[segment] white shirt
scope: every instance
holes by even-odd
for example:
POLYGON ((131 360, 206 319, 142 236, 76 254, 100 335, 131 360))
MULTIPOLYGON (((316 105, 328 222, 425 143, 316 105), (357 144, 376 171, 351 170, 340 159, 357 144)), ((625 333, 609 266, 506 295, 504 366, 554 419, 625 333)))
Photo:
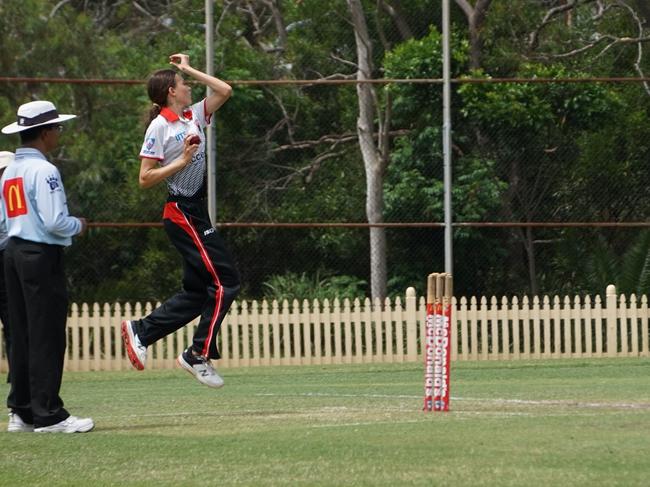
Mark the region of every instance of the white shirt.
POLYGON ((9 236, 40 243, 68 246, 72 243, 71 237, 81 232, 82 226, 80 219, 69 216, 66 197, 60 174, 57 168, 47 160, 41 152, 32 148, 17 148, 14 161, 6 169, 0 181, 3 196, 0 200, 0 229, 5 228, 9 236))
POLYGON ((198 135, 201 140, 199 148, 188 165, 178 172, 166 179, 170 195, 192 197, 203 187, 206 168, 205 149, 205 137, 203 129, 210 123, 210 114, 206 114, 206 99, 191 106, 180 117, 167 107, 163 107, 159 115, 152 121, 147 129, 143 145, 139 157, 159 160, 160 166, 165 166, 182 156, 184 149, 184 139, 189 135, 198 135))

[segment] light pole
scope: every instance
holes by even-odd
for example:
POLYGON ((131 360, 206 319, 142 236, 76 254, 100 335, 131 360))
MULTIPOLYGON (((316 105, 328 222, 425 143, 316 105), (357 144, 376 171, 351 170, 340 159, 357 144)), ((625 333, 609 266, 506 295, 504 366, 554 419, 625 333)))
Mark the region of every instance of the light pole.
POLYGON ((443 178, 444 190, 444 241, 445 263, 445 272, 449 274, 453 274, 453 245, 452 222, 452 179, 451 156, 451 89, 450 66, 450 23, 449 0, 442 0, 442 43, 443 65, 443 161, 444 174, 443 178))
MULTIPOLYGON (((217 219, 216 180, 216 142, 215 117, 211 117, 210 123, 207 127, 206 154, 207 156, 207 181, 208 203, 209 216, 213 225, 215 226, 217 219)), ((213 0, 205 0, 205 28, 206 58, 206 73, 210 76, 214 76, 214 31, 213 8, 213 0)), ((209 97, 212 91, 208 86, 206 95, 209 97)))

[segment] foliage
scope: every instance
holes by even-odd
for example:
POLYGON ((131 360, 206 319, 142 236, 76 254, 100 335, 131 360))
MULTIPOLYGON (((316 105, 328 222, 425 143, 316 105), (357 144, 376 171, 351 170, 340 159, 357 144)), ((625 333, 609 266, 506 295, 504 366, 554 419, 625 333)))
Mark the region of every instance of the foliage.
POLYGON ((588 279, 599 283, 603 286, 610 284, 615 284, 618 292, 628 295, 633 294, 640 295, 650 293, 650 231, 644 230, 634 237, 626 247, 623 253, 619 254, 605 238, 601 235, 596 239, 587 259, 587 264, 583 274, 588 279))
POLYGON ((320 273, 316 272, 315 276, 309 276, 305 273, 299 274, 291 272, 283 274, 270 276, 263 285, 265 289, 264 298, 268 300, 276 300, 280 301, 286 299, 290 301, 295 299, 300 300, 306 299, 310 301, 316 300, 333 299, 337 298, 341 300, 347 298, 351 300, 362 297, 366 295, 366 282, 355 277, 346 275, 321 277, 320 273))
MULTIPOLYGON (((442 149, 441 90, 439 86, 419 85, 398 85, 390 88, 394 98, 395 123, 410 128, 409 135, 397 138, 391 152, 391 163, 385 186, 386 217, 390 220, 443 221, 443 172, 442 149)), ((479 221, 496 212, 506 185, 497 175, 495 161, 478 154, 454 154, 452 203, 456 221, 479 221)), ((433 28, 426 37, 405 42, 387 54, 384 64, 387 76, 402 78, 441 78, 441 35, 433 28)), ((421 235, 415 235, 397 244, 401 249, 409 249, 409 258, 396 260, 396 275, 391 281, 398 285, 418 285, 422 280, 421 263, 431 259, 420 250, 421 235)), ((466 41, 457 36, 452 39, 455 76, 460 76, 468 61, 466 41)), ((487 244, 470 231, 462 230, 455 233, 455 244, 460 248, 487 244)), ((471 290, 476 284, 476 274, 467 274, 462 266, 457 275, 471 275, 472 281, 458 278, 457 287, 471 290)), ((454 129, 459 138, 464 137, 464 127, 454 129)), ((429 237, 432 246, 437 239, 429 237)), ((436 268, 443 268, 441 261, 436 268)), ((438 252, 443 249, 439 242, 438 252)))

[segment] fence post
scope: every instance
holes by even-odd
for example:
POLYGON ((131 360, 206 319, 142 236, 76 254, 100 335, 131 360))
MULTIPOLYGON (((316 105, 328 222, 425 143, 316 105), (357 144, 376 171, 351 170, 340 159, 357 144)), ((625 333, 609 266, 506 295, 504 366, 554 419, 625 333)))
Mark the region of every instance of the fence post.
POLYGON ((615 357, 617 354, 618 345, 617 340, 617 305, 616 286, 609 284, 606 289, 606 315, 607 343, 606 349, 608 357, 615 357))
POLYGON ((416 298, 416 293, 414 287, 408 287, 406 291, 405 305, 406 311, 407 348, 407 360, 414 362, 418 360, 417 349, 417 336, 418 332, 417 323, 416 298))

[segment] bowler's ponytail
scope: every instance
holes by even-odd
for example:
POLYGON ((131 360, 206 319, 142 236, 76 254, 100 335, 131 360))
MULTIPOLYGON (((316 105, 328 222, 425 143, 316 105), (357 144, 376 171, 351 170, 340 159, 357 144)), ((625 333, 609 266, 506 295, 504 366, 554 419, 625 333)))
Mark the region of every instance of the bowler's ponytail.
POLYGON ((152 106, 149 111, 147 119, 147 126, 157 117, 160 112, 162 108, 159 104, 153 102, 152 106))

